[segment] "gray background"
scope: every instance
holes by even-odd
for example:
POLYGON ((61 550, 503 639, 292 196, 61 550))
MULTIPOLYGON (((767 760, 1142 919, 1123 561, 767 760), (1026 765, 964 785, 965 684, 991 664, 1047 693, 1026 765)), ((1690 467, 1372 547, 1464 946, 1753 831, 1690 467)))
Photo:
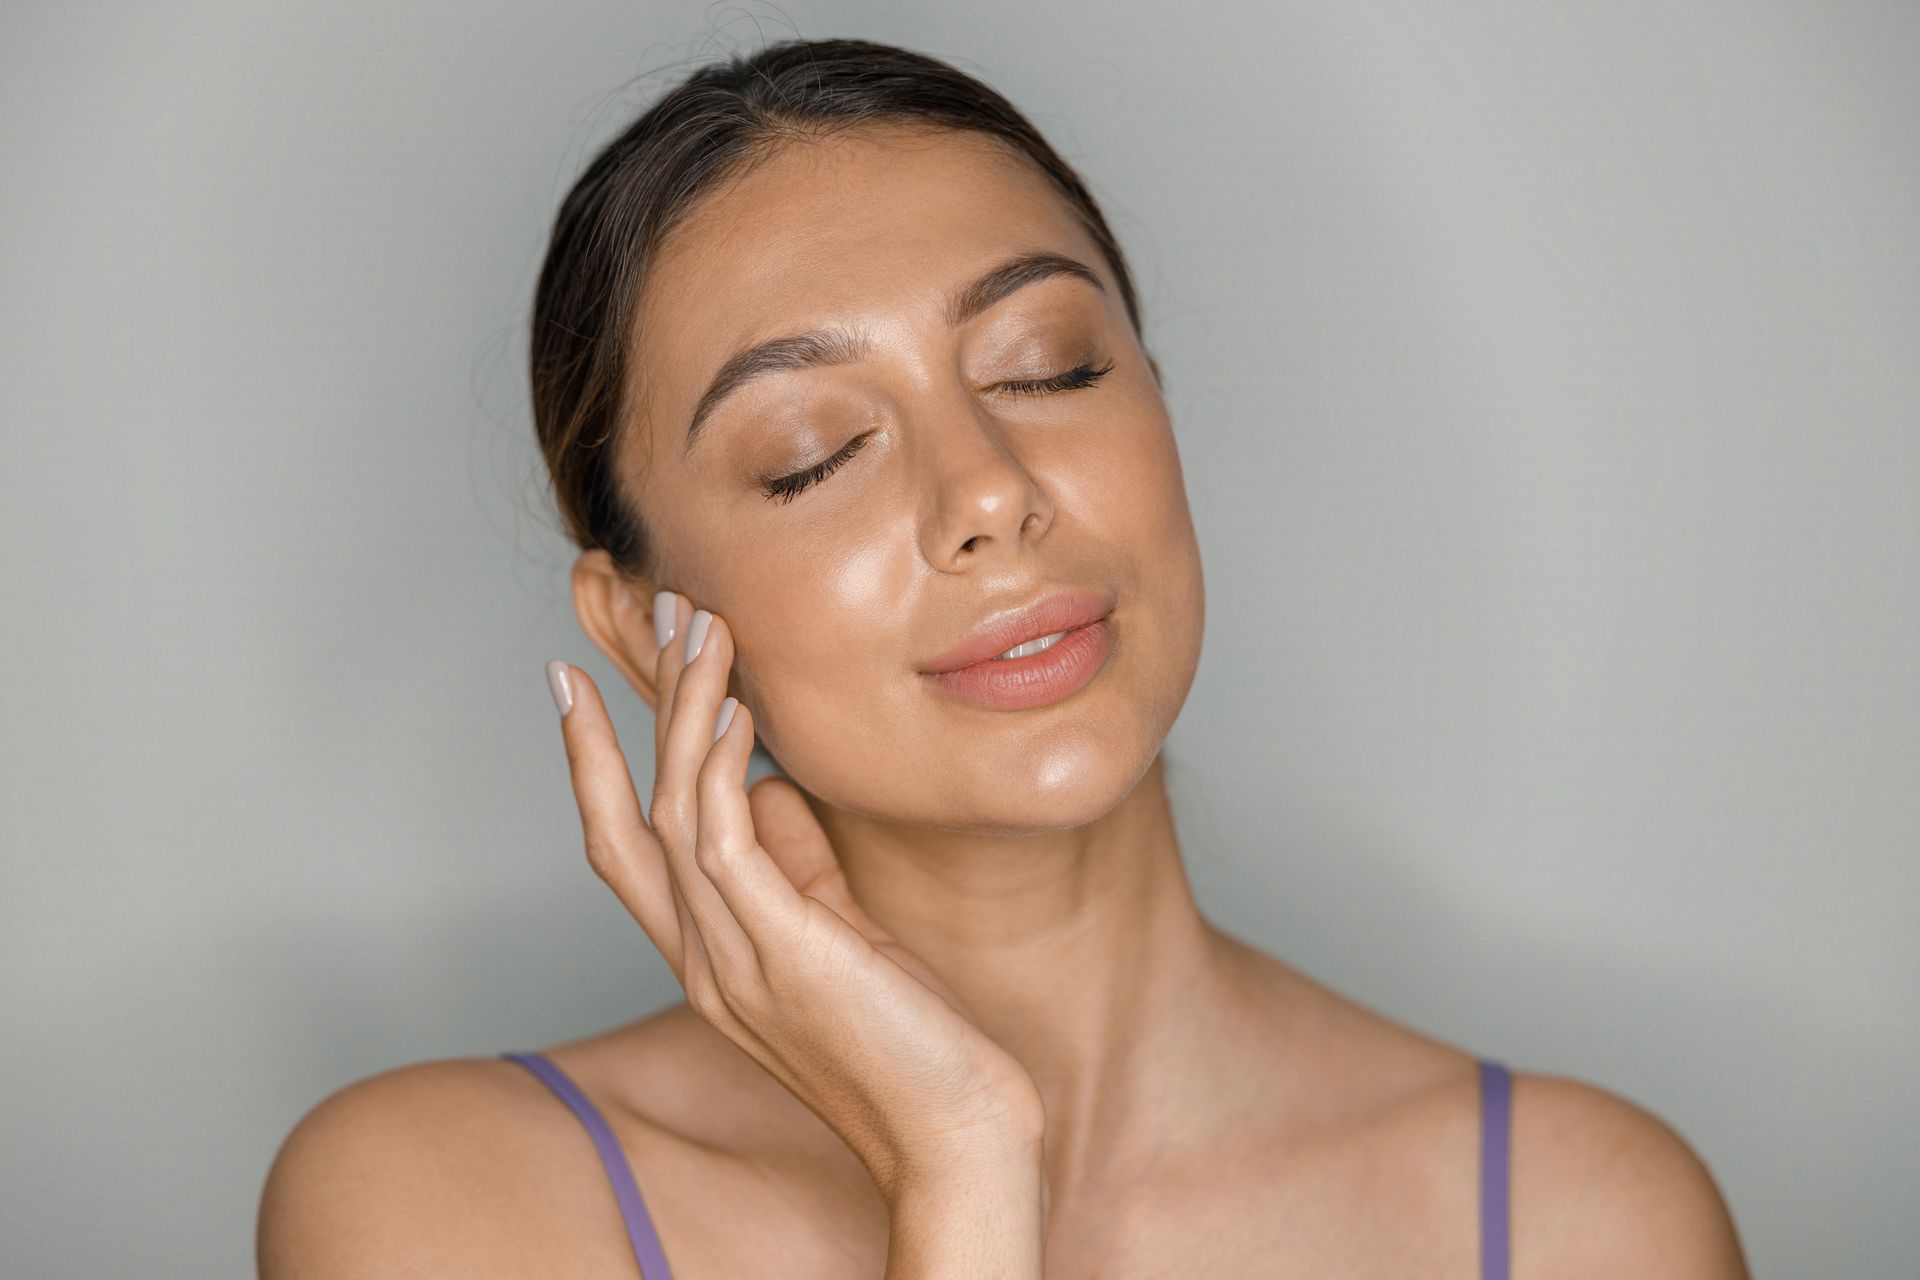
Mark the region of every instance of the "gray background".
MULTIPOLYGON (((1 1274, 177 1277, 245 1274, 260 1182, 284 1132, 327 1091, 405 1061, 535 1046, 625 1021, 679 996, 669 968, 585 865, 541 662, 559 655, 615 679, 577 630, 528 425, 520 351, 547 221, 588 151, 691 62, 784 36, 867 35, 953 58, 1007 92, 1087 175, 1133 257, 1182 442, 1211 585, 1207 653, 1168 756, 1196 891, 1216 921, 1393 1016, 1519 1067, 1594 1080, 1667 1117, 1717 1172, 1760 1274, 1894 1276, 1920 1256, 1920 1120, 1911 1083, 1920 1064, 1920 663, 1920 191, 1914 6, 1819 3, 989 5, 281 4, 55 4, 9 5, 0 34, 0 425, 0 724, 1 1274)), ((644 707, 629 693, 618 712, 648 779, 644 707)))

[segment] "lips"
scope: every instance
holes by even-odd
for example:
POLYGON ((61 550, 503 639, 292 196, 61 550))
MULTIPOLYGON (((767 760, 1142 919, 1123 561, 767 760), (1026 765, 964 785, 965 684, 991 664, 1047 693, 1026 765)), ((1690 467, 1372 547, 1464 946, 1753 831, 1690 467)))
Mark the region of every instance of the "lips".
POLYGON ((964 641, 920 668, 927 674, 947 673, 990 660, 1022 643, 1096 622, 1110 613, 1114 602, 1111 595, 1077 588, 1051 593, 1033 602, 992 613, 979 621, 964 641))

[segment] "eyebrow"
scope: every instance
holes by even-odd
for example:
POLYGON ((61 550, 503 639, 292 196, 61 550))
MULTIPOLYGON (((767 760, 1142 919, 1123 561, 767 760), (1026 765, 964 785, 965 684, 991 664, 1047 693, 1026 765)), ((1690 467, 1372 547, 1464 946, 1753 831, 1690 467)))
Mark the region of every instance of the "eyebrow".
MULTIPOLYGON (((683 444, 683 459, 690 454, 708 418, 722 401, 756 378, 776 372, 851 364, 865 357, 871 349, 865 336, 834 326, 805 331, 760 342, 733 355, 721 367, 696 405, 683 444)), ((952 292, 943 311, 949 328, 960 327, 1018 289, 1042 280, 1061 276, 1082 279, 1105 295, 1107 289, 1096 272, 1076 259, 1050 251, 1032 251, 1015 256, 952 292)))

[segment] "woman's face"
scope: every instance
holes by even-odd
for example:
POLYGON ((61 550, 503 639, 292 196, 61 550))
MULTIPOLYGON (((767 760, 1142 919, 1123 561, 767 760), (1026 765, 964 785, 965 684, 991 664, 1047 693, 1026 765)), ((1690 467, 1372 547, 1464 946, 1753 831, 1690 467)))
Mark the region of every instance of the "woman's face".
POLYGON ((738 651, 729 690, 750 708, 761 743, 796 783, 825 803, 876 819, 995 835, 1084 825, 1116 806, 1151 764, 1186 698, 1201 651, 1205 589, 1170 417, 1109 268, 1065 201, 1030 163, 981 135, 887 127, 786 148, 708 197, 668 240, 651 273, 636 335, 633 427, 643 448, 624 450, 622 480, 648 520, 662 577, 642 586, 678 590, 731 626, 738 651), (952 695, 924 669, 970 636, 982 619, 1066 589, 1111 601, 1105 657, 1092 679, 1060 700, 1015 711, 952 695), (711 401, 714 378, 745 347, 815 329, 843 329, 866 346, 836 363, 764 370, 711 401), (948 300, 1008 260, 1036 252, 1082 264, 1100 287, 1070 271, 1036 271, 956 325, 948 300), (1084 366, 1111 371, 1071 390, 1010 390, 1003 384, 1050 379, 1084 366), (776 481, 838 457, 838 468, 803 489, 776 481), (689 422, 709 399, 689 448, 689 422))

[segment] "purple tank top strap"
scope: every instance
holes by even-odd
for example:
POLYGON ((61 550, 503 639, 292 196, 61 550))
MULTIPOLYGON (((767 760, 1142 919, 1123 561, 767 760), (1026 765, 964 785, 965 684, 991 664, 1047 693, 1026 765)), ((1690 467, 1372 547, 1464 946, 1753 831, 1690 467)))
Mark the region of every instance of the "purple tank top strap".
POLYGON ((1509 1219, 1511 1076, 1506 1065, 1491 1059, 1478 1060, 1480 1095, 1480 1158, 1479 1231, 1482 1280, 1509 1280, 1510 1225, 1509 1219))
POLYGON ((672 1280, 664 1253, 622 1147, 596 1106, 557 1065, 540 1053, 507 1053, 499 1055, 530 1070, 571 1109, 590 1134, 614 1192, 643 1280, 672 1280))

